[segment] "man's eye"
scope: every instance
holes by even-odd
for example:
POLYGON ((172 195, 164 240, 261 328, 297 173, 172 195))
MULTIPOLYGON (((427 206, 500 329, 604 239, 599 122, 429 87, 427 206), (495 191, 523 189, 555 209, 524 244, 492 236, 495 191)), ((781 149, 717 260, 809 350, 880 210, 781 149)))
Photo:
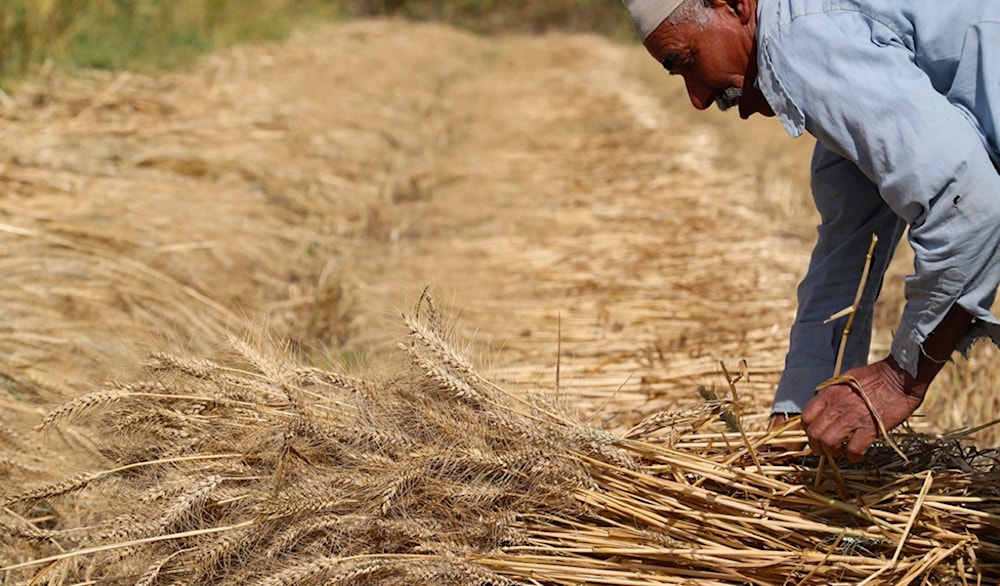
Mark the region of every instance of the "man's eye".
POLYGON ((679 53, 667 53, 662 60, 662 65, 670 75, 678 75, 683 71, 689 69, 693 66, 693 59, 690 53, 681 54, 679 53))
POLYGON ((676 53, 667 53, 663 58, 662 65, 669 73, 673 74, 676 66, 680 56, 676 53))

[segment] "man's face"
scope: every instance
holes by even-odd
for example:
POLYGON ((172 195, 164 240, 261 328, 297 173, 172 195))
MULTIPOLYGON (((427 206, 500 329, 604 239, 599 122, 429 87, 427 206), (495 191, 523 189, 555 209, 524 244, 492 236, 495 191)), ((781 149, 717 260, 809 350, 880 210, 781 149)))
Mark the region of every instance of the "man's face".
POLYGON ((770 114, 770 110, 753 83, 756 72, 755 63, 753 19, 742 18, 727 4, 718 4, 710 10, 710 16, 703 27, 687 22, 675 24, 665 20, 644 43, 650 54, 672 74, 682 76, 690 99, 695 108, 702 110, 716 104, 720 109, 725 110, 738 105, 742 117, 746 118, 756 112, 770 114))

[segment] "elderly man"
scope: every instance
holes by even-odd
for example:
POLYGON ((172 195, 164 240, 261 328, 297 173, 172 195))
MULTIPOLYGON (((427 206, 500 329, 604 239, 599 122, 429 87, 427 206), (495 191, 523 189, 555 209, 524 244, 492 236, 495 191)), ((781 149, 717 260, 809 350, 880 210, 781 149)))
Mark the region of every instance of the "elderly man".
POLYGON ((697 109, 738 107, 743 119, 755 113, 777 117, 793 138, 808 132, 817 139, 812 165, 812 193, 822 220, 807 274, 798 289, 798 310, 772 413, 772 424, 799 412, 813 451, 858 462, 879 434, 875 412, 887 429, 900 424, 919 406, 930 383, 956 348, 962 351, 978 336, 1000 341, 1000 325, 990 311, 1000 279, 1000 21, 1000 2, 989 0, 623 0, 638 33, 649 53, 673 75, 682 76, 692 103, 697 109), (891 254, 906 227, 915 255, 914 274, 905 280, 906 306, 888 357, 867 365, 873 310, 891 254), (870 277, 845 350, 844 367, 857 384, 835 384, 813 393, 832 374, 845 320, 824 323, 831 315, 852 304, 873 233, 879 237, 870 277))

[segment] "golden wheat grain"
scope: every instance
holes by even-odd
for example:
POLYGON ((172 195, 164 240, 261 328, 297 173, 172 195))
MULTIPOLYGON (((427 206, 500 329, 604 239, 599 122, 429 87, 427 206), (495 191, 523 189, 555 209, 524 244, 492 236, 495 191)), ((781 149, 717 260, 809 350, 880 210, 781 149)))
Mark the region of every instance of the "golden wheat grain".
POLYGON ((260 586, 295 586, 318 583, 335 585, 344 584, 361 577, 369 577, 387 567, 387 563, 379 559, 356 561, 346 560, 336 557, 327 557, 300 563, 271 576, 266 577, 255 583, 260 586))
POLYGON ((313 533, 337 530, 343 525, 349 522, 356 521, 368 522, 368 519, 353 515, 334 514, 309 515, 293 523, 279 534, 275 536, 265 551, 264 555, 270 558, 276 558, 292 549, 297 543, 307 538, 313 533))
POLYGON ((139 394, 160 394, 167 395, 173 392, 172 388, 160 381, 135 381, 131 382, 111 381, 105 384, 109 390, 113 390, 139 394))
POLYGON ((442 314, 439 310, 435 300, 429 288, 425 288, 414 307, 414 320, 426 322, 431 330, 444 333, 445 332, 442 314), (421 312, 425 313, 421 318, 421 312))
POLYGON ((485 585, 487 584, 495 586, 523 586, 523 584, 515 581, 500 574, 478 565, 469 562, 463 559, 452 556, 448 559, 453 568, 463 571, 467 578, 467 582, 473 582, 485 585))
POLYGON ((186 380, 186 386, 190 389, 203 390, 225 398, 241 401, 250 400, 263 394, 278 397, 285 397, 284 393, 270 385, 258 375, 254 376, 231 367, 227 367, 213 360, 178 356, 165 353, 153 353, 143 365, 151 372, 185 375, 208 384, 204 386, 186 380))
POLYGON ((170 562, 171 560, 176 554, 172 554, 157 561, 148 567, 134 584, 134 586, 153 586, 157 581, 163 566, 170 562))
POLYGON ((370 385, 364 380, 312 367, 300 367, 291 370, 289 374, 298 385, 325 385, 351 393, 358 394, 365 394, 371 391, 370 385))
POLYGON ((623 438, 603 430, 583 427, 573 427, 568 434, 569 440, 580 448, 587 452, 598 454, 624 468, 635 470, 639 470, 640 466, 631 456, 628 452, 617 447, 617 444, 624 442, 623 438))
POLYGON ((115 402, 124 398, 134 396, 131 391, 123 390, 106 390, 88 394, 66 403, 50 411, 38 426, 36 426, 36 430, 42 431, 61 421, 67 421, 79 416, 101 405, 115 402))
POLYGON ((276 360, 263 354, 260 350, 254 347, 243 339, 230 335, 227 340, 230 346, 234 348, 240 356, 256 369, 274 386, 282 389, 293 403, 298 400, 289 384, 290 378, 286 372, 283 361, 276 360))
POLYGON ((64 397, 71 397, 77 395, 79 391, 66 384, 66 382, 55 376, 35 369, 25 369, 18 372, 4 371, 4 376, 12 386, 30 395, 40 395, 44 398, 64 397))
POLYGON ((179 442, 198 434, 201 429, 210 424, 210 420, 198 414, 181 412, 175 409, 158 406, 152 406, 132 412, 127 411, 119 417, 115 417, 111 423, 120 433, 128 433, 143 436, 160 436, 167 442, 179 442))
POLYGON ((134 512, 130 512, 110 519, 104 519, 99 527, 95 527, 93 532, 103 541, 112 543, 125 541, 132 538, 135 534, 135 528, 147 522, 149 518, 134 512))
POLYGON ((479 378, 469 362, 462 356, 455 352, 451 345, 444 340, 442 333, 430 326, 404 315, 404 322, 410 331, 410 339, 417 342, 417 346, 431 353, 438 361, 442 365, 452 369, 462 376, 474 379, 479 378))
POLYGON ((246 409, 251 413, 256 413, 267 408, 266 404, 248 401, 242 401, 217 397, 195 395, 165 394, 137 392, 126 390, 110 390, 91 393, 78 398, 52 410, 35 429, 43 431, 59 421, 76 418, 100 406, 121 401, 125 399, 146 399, 182 402, 191 404, 194 410, 200 410, 200 405, 221 405, 241 407, 246 409))
POLYGON ((60 536, 60 532, 56 531, 46 530, 39 529, 29 522, 7 510, 2 512, 0 518, 0 531, 2 534, 34 541, 42 541, 54 538, 60 536))
POLYGON ((196 548, 180 562, 181 566, 177 570, 190 577, 190 582, 197 584, 222 583, 224 579, 239 573, 236 569, 247 564, 243 561, 251 554, 247 552, 259 552, 260 544, 268 538, 270 527, 266 522, 252 524, 234 531, 224 533, 217 539, 196 548))
POLYGON ((48 499, 58 496, 67 494, 85 488, 93 481, 104 476, 102 473, 82 473, 70 478, 54 483, 42 486, 4 498, 3 502, 5 506, 10 506, 16 503, 27 502, 48 499))
POLYGON ((396 505, 396 501, 408 496, 408 492, 412 490, 420 478, 424 476, 426 472, 422 469, 417 468, 403 471, 384 489, 376 502, 379 510, 382 515, 387 515, 396 505))
POLYGON ((693 407, 668 411, 658 411, 647 416, 622 434, 625 439, 661 437, 657 433, 668 428, 669 434, 665 440, 670 445, 670 440, 690 433, 703 427, 716 418, 723 412, 725 403, 717 401, 709 401, 693 407))
POLYGON ((445 383, 445 388, 456 388, 461 397, 473 400, 485 400, 480 391, 476 387, 482 380, 465 358, 458 354, 443 338, 441 333, 432 327, 404 315, 404 321, 409 330, 412 344, 403 347, 421 366, 445 383))
POLYGON ((170 354, 157 352, 150 355, 144 366, 152 371, 177 371, 198 379, 212 381, 215 373, 222 367, 214 361, 204 359, 184 358, 170 354))
POLYGON ((137 528, 137 535, 145 536, 149 535, 182 531, 192 528, 187 525, 188 520, 199 513, 201 508, 212 493, 224 481, 221 475, 213 474, 191 485, 161 512, 160 516, 137 528))
POLYGON ((21 473, 36 476, 43 476, 49 473, 47 469, 37 465, 28 464, 18 459, 8 456, 4 454, 0 454, 0 469, 4 469, 8 472, 16 470, 21 473))
POLYGON ((438 389, 446 391, 450 396, 468 401, 474 404, 483 403, 484 397, 471 384, 450 370, 421 354, 411 345, 407 349, 418 366, 424 369, 424 374, 438 384, 438 389))
POLYGON ((336 491, 328 489, 318 489, 314 491, 305 491, 298 487, 294 487, 297 494, 289 495, 284 495, 266 507, 267 519, 293 518, 305 513, 312 514, 320 514, 330 512, 339 512, 345 514, 360 505, 363 501, 357 498, 350 498, 336 491))

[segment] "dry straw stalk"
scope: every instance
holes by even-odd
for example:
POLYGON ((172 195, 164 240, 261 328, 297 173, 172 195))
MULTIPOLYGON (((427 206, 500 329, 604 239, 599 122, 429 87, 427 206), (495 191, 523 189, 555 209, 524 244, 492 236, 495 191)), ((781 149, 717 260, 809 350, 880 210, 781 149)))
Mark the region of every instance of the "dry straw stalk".
MULTIPOLYGON (((108 466, 71 479, 71 490, 57 490, 65 481, 5 498, 4 526, 20 527, 0 561, 11 584, 52 577, 58 563, 62 583, 82 583, 99 574, 108 584, 604 584, 608 585, 987 584, 1000 580, 1000 497, 996 450, 977 450, 960 442, 902 433, 895 438, 909 462, 879 444, 864 465, 840 467, 838 475, 818 471, 816 457, 759 451, 763 444, 788 441, 786 435, 727 429, 720 415, 739 406, 719 401, 653 418, 623 433, 589 427, 542 394, 531 398, 509 392, 480 375, 448 340, 442 318, 426 297, 406 323, 401 363, 387 376, 358 379, 297 366, 265 346, 234 340, 234 357, 210 362, 160 356, 149 363, 148 378, 112 387, 160 390, 85 402, 75 421, 102 438, 108 466), (170 410, 172 430, 133 425, 123 414, 135 409, 170 410), (66 512, 90 507, 99 512, 84 525, 72 525, 66 512), (52 513, 39 518, 38 506, 52 513)), ((46 420, 50 428, 65 429, 73 403, 46 420)))

